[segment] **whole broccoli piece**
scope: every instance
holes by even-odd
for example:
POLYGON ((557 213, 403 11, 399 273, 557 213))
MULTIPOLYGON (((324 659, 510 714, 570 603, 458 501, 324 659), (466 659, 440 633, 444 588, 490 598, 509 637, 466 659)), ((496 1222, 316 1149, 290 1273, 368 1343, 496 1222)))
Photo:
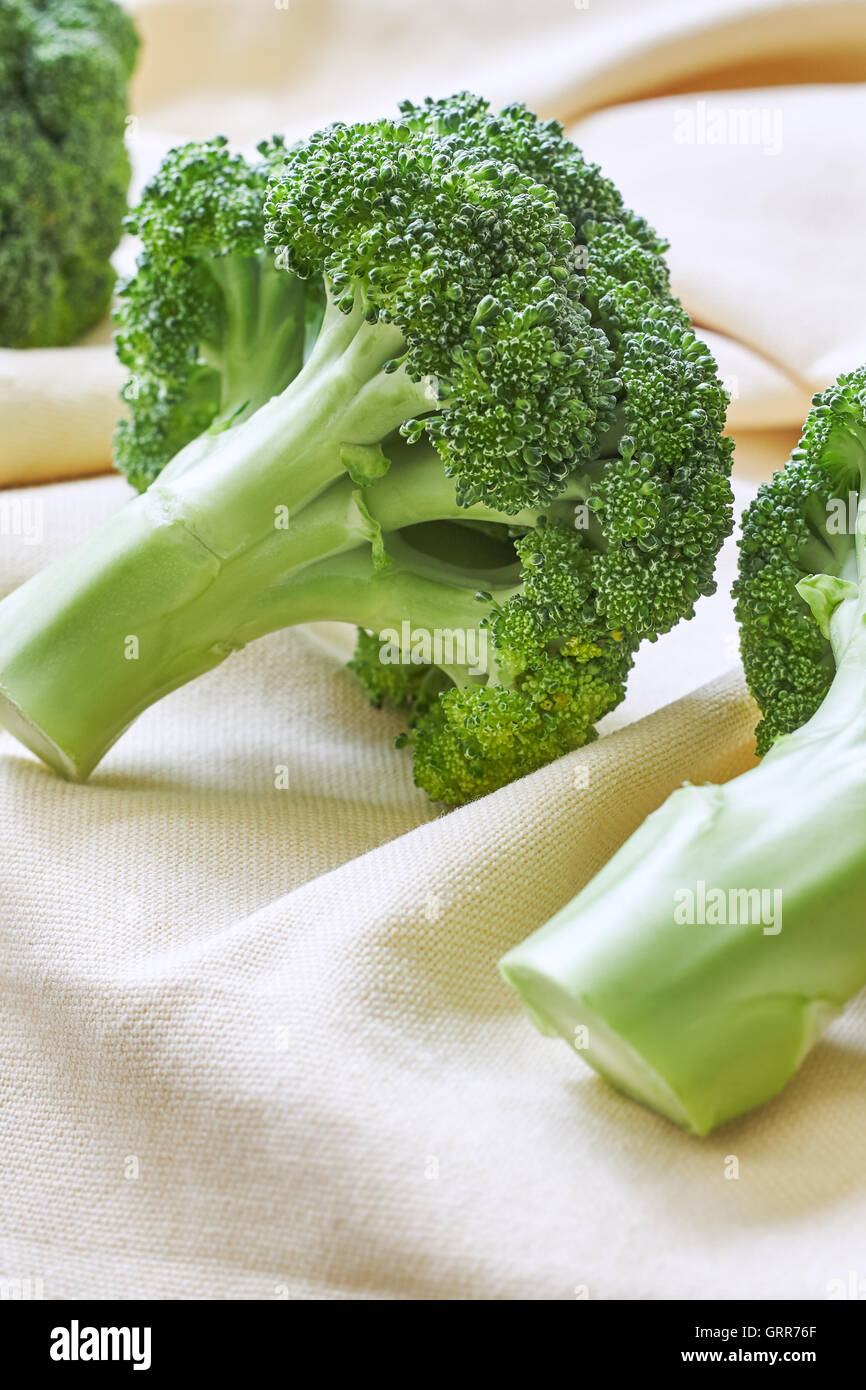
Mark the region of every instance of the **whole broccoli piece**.
POLYGON ((586 1060, 618 1087, 699 1134, 769 1098, 788 1081, 827 1024, 866 983, 863 899, 866 883, 866 461, 866 370, 864 366, 816 397, 799 445, 786 468, 761 487, 744 516, 738 577, 734 589, 747 680, 764 714, 757 736, 762 763, 723 786, 687 786, 671 795, 569 906, 503 960, 503 972, 519 991, 535 1023, 574 1042, 586 1060))
POLYGON ((0 0, 0 344, 15 348, 69 344, 95 324, 106 310, 115 281, 109 258, 120 238, 130 172, 124 140, 128 81, 134 66, 139 41, 131 20, 113 0, 0 0))
POLYGON ((712 592, 714 555, 731 526, 730 443, 722 437, 726 399, 712 359, 671 294, 658 240, 561 133, 517 105, 495 115, 476 97, 403 107, 399 119, 325 128, 291 150, 274 141, 250 165, 216 140, 171 152, 133 217, 144 247, 137 273, 121 290, 118 349, 130 372, 131 419, 118 432, 117 463, 144 494, 64 565, 0 605, 0 684, 21 716, 3 715, 27 743, 68 776, 85 777, 139 710, 258 635, 308 620, 349 620, 362 630, 353 666, 373 700, 406 710, 417 782, 435 800, 455 805, 494 789, 594 737, 596 721, 620 701, 636 649, 690 613, 699 595, 712 592), (54 655, 37 688, 31 677, 48 646, 54 655), (142 660, 122 659, 130 635, 142 660))

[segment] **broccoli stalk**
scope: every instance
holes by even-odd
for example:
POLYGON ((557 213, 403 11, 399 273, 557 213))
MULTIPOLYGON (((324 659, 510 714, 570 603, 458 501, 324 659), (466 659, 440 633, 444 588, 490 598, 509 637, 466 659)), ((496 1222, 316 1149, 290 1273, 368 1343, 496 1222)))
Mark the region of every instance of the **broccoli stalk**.
POLYGON ((745 516, 736 594, 747 676, 763 704, 762 746, 769 749, 759 766, 722 786, 685 786, 652 815, 570 905, 502 960, 501 969, 542 1031, 563 1035, 611 1083, 699 1135, 762 1102, 784 1087, 826 1025, 866 982, 866 947, 862 903, 866 869, 866 702, 866 374, 863 368, 818 397, 790 466, 762 488, 745 516), (859 497, 854 528, 839 530, 837 519, 852 493, 859 497), (808 572, 817 559, 826 567, 821 575, 808 572))
POLYGON ((216 140, 171 152, 132 218, 144 246, 137 273, 123 288, 117 343, 130 372, 130 419, 118 428, 117 463, 143 493, 85 545, 0 605, 0 684, 6 725, 65 776, 85 778, 124 728, 149 704, 261 634, 315 618, 354 622, 362 630, 353 667, 376 704, 388 700, 408 711, 416 780, 435 799, 455 804, 489 791, 593 737, 597 720, 620 700, 636 646, 667 629, 713 588, 713 556, 730 526, 729 443, 720 437, 726 400, 711 360, 670 295, 658 241, 555 127, 516 107, 496 116, 467 95, 406 109, 400 121, 328 128, 291 151, 275 140, 249 165, 216 140), (417 633, 427 634, 434 661, 409 662, 417 633))
MULTIPOLYGON (((250 641, 280 628, 311 621, 347 621, 373 631, 400 630, 407 613, 416 632, 475 630, 492 602, 505 603, 519 587, 519 568, 505 547, 495 546, 491 563, 467 573, 463 535, 438 532, 440 554, 432 555, 400 536, 404 528, 470 516, 484 521, 509 521, 485 505, 461 508, 437 455, 420 450, 401 471, 363 492, 348 475, 313 497, 315 482, 341 468, 339 436, 320 433, 320 417, 294 416, 286 399, 267 430, 258 415, 247 429, 215 437, 218 445, 206 460, 172 480, 160 480, 68 556, 5 599, 0 628, 0 721, 59 773, 73 780, 84 780, 131 721, 154 701, 215 666, 250 641), (271 481, 265 468, 254 489, 237 485, 249 456, 274 464, 271 481)), ((456 662, 447 671, 456 687, 474 679, 456 662)))

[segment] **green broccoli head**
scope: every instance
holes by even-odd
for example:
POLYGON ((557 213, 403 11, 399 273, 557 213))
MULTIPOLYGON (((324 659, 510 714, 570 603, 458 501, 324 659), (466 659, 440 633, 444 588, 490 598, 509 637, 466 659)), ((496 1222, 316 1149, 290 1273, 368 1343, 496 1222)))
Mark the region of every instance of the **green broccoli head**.
POLYGON ((465 506, 482 499, 510 514, 531 503, 543 503, 560 492, 576 455, 590 454, 614 416, 609 344, 581 303, 573 230, 551 193, 510 163, 480 155, 457 140, 414 131, 404 124, 380 121, 364 125, 329 127, 292 153, 284 174, 273 183, 267 200, 268 234, 284 264, 303 277, 324 275, 337 306, 348 314, 359 303, 366 322, 394 325, 402 340, 388 368, 404 367, 411 381, 435 383, 435 408, 419 399, 419 419, 402 421, 403 434, 415 441, 424 433, 434 442, 465 506))
POLYGON ((139 43, 131 20, 113 0, 53 0, 49 5, 30 0, 0 0, 0 343, 15 347, 69 344, 99 320, 108 305, 114 281, 109 259, 120 237, 130 171, 124 140, 128 83, 139 43))
POLYGON ((813 575, 835 579, 856 578, 857 507, 866 466, 866 367, 842 377, 826 391, 816 395, 800 441, 787 467, 761 487, 743 517, 738 577, 733 588, 741 634, 741 650, 748 684, 764 716, 757 730, 758 752, 764 755, 778 738, 795 731, 819 709, 834 679, 836 665, 829 637, 808 582, 813 575))
MULTIPOLYGON (((564 469, 554 469, 547 490, 529 496, 516 485, 513 501, 540 505, 565 492, 573 494, 574 516, 561 501, 538 517, 549 526, 513 543, 522 565, 523 591, 487 620, 493 653, 488 681, 449 690, 430 708, 419 708, 417 674, 395 701, 408 711, 414 746, 416 778, 435 799, 461 801, 502 784, 593 738, 597 720, 620 702, 636 648, 692 614, 697 598, 714 591, 713 571, 718 547, 731 529, 730 463, 732 443, 722 436, 727 400, 709 350, 697 339, 679 302, 671 296, 663 240, 625 206, 615 187, 567 140, 557 122, 540 122, 521 105, 493 114, 485 101, 464 92, 453 98, 401 106, 404 123, 500 168, 500 160, 548 189, 574 229, 580 300, 590 319, 581 318, 581 334, 602 330, 609 353, 602 393, 613 390, 614 418, 602 402, 595 438, 578 440, 564 469), (515 660, 514 632, 523 632, 521 660, 515 660)), ((374 649, 364 635, 353 666, 374 698, 382 696, 374 649)), ((491 488, 484 472, 463 500, 502 506, 501 479, 491 488)), ((497 362, 504 354, 492 337, 487 343, 497 362)), ((510 400, 522 391, 516 378, 510 385, 510 400)), ((438 423, 426 430, 437 443, 438 423)))

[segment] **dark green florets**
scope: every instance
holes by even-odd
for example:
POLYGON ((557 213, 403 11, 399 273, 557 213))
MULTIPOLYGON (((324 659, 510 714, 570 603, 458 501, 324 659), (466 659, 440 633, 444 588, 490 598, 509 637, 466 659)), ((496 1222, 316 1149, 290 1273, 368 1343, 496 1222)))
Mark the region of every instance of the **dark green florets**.
POLYGON ((515 542, 515 550, 521 562, 522 592, 507 601, 497 612, 490 623, 499 665, 512 678, 520 677, 559 653, 578 664, 599 656, 611 645, 610 633, 595 610, 594 568, 598 558, 579 530, 558 524, 549 524, 541 517, 538 526, 515 542))
POLYGON ((139 43, 131 20, 113 0, 59 0, 46 6, 33 0, 0 0, 0 344, 18 347, 61 345, 74 341, 97 322, 107 308, 115 278, 109 259, 120 237, 130 171, 124 140, 128 83, 139 43))
POLYGON ((229 254, 252 255, 262 250, 263 234, 262 200, 271 161, 281 157, 280 142, 261 147, 268 156, 252 166, 241 155, 229 153, 226 137, 216 137, 206 142, 188 144, 171 150, 143 192, 141 204, 127 218, 128 229, 140 236, 144 245, 151 253, 188 258, 229 254))
POLYGON ((599 618, 594 605, 593 567, 597 560, 581 533, 560 524, 547 524, 542 517, 539 527, 516 540, 515 549, 521 564, 522 591, 494 610, 487 624, 492 643, 489 685, 470 684, 447 692, 417 725, 414 738, 416 779, 434 800, 461 802, 493 790, 594 739, 596 722, 621 701, 634 650, 619 634, 612 634, 599 618))
POLYGON ((488 102, 466 91, 443 99, 426 99, 423 103, 402 102, 400 108, 404 122, 414 129, 445 135, 468 148, 486 151, 500 160, 515 164, 522 172, 552 190, 563 213, 574 226, 579 243, 585 241, 585 223, 598 221, 622 223, 636 240, 657 254, 665 251, 668 245, 643 220, 625 207, 617 187, 567 139, 559 121, 541 121, 521 103, 511 104, 498 113, 491 111, 488 102))
POLYGON ((860 495, 866 463, 866 372, 865 368, 839 379, 829 390, 816 396, 799 445, 786 468, 761 487, 743 517, 738 577, 733 589, 741 632, 741 650, 748 684, 764 716, 757 730, 758 753, 765 754, 778 737, 794 732, 818 710, 832 682, 836 669, 831 646, 795 585, 807 576, 822 573, 840 576, 852 560, 856 538, 849 527, 850 498, 860 495))
POLYGON ((624 431, 617 460, 609 461, 596 482, 590 505, 600 519, 607 546, 596 568, 599 607, 613 628, 622 628, 639 638, 653 639, 691 611, 698 597, 715 592, 713 573, 718 546, 731 529, 730 474, 732 442, 722 436, 727 399, 709 349, 689 330, 650 323, 649 331, 624 334, 619 367, 624 387, 623 416, 624 431))
POLYGON ((522 106, 510 106, 497 116, 478 98, 463 92, 446 100, 402 105, 404 119, 415 129, 439 129, 480 153, 502 155, 552 191, 577 232, 577 240, 585 249, 582 300, 610 342, 619 403, 620 439, 614 459, 588 470, 594 484, 589 505, 600 521, 607 554, 594 568, 598 607, 612 630, 625 630, 631 637, 652 639, 692 612, 696 599, 714 591, 713 572, 718 547, 732 528, 730 476, 732 443, 721 435, 728 400, 710 351, 694 335, 687 315, 671 293, 663 240, 625 207, 616 188, 567 140, 557 122, 540 122, 522 106))
MULTIPOLYGON (((422 420, 466 506, 482 498, 509 513, 544 502, 561 491, 575 456, 589 455, 614 414, 609 348, 580 302, 582 280, 576 272, 574 232, 552 195, 511 164, 480 158, 456 140, 412 132, 407 126, 385 121, 363 126, 334 126, 314 136, 290 158, 284 178, 272 186, 268 201, 268 232, 285 264, 302 276, 325 274, 338 305, 349 312, 360 295, 368 320, 394 324, 404 334, 406 367, 412 380, 434 377, 440 405, 422 420)), ((407 437, 417 439, 422 425, 406 422, 407 437)))
POLYGON ((476 799, 537 769, 596 738, 595 724, 622 699, 629 662, 606 664, 602 659, 581 663, 551 659, 528 671, 518 687, 479 685, 448 689, 418 724, 413 739, 415 778, 433 800, 453 805, 476 799))

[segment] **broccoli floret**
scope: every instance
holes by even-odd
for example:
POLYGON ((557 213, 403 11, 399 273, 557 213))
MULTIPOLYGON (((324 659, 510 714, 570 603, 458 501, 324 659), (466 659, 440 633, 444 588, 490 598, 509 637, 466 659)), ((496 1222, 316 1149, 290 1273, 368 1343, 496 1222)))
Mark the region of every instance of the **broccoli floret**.
POLYGON ((619 1088, 699 1134, 771 1097, 789 1080, 830 1019, 866 984, 866 944, 862 906, 866 869, 866 702, 866 366, 816 397, 799 446, 787 467, 763 486, 745 514, 735 595, 746 675, 764 716, 758 735, 761 764, 723 786, 685 786, 655 812, 572 903, 502 961, 503 973, 519 990, 533 1022, 576 1043, 585 1059, 619 1088))
POLYGON ((793 732, 813 716, 828 693, 837 669, 827 627, 820 624, 798 585, 816 573, 841 578, 856 562, 854 529, 850 523, 856 512, 866 435, 862 394, 866 385, 866 369, 861 369, 816 397, 799 444, 786 468, 761 487, 743 516, 739 574, 733 590, 741 633, 741 651, 747 680, 764 717, 757 729, 758 753, 765 754, 779 737, 793 732))
POLYGON ((579 243, 585 243, 587 223, 620 223, 639 244, 659 256, 669 246, 644 220, 625 207, 617 187, 565 137, 562 125, 555 120, 541 121, 521 103, 513 103, 497 113, 491 112, 487 100, 465 91, 443 99, 428 98, 418 105, 406 100, 400 106, 403 121, 413 129, 430 131, 460 142, 466 148, 485 151, 493 158, 515 164, 521 171, 552 190, 562 210, 575 229, 579 243))
POLYGON ((261 144, 254 164, 229 151, 224 136, 171 150, 143 194, 140 206, 127 217, 127 229, 140 236, 143 248, 135 273, 119 286, 116 341, 119 360, 131 371, 123 393, 131 412, 118 426, 115 439, 115 464, 138 490, 144 491, 174 456, 199 435, 209 439, 225 427, 246 418, 287 385, 301 368, 308 317, 321 319, 322 295, 276 267, 264 246, 264 200, 270 174, 283 165, 285 151, 280 137, 261 144))
POLYGON ((29 666, 43 640, 63 645, 83 675, 133 633, 150 655, 101 675, 99 716, 67 672, 63 711, 28 687, 30 744, 68 775, 85 776, 137 711, 263 632, 313 619, 355 622, 361 633, 352 667, 373 701, 405 711, 417 782, 436 800, 455 805, 494 789, 594 737, 597 720, 620 701, 636 649, 691 613, 697 596, 711 592, 714 555, 731 526, 730 445, 721 436, 726 398, 708 354, 670 293, 659 240, 553 124, 515 106, 495 116, 485 103, 465 95, 403 110, 398 119, 328 127, 290 150, 275 141, 250 165, 217 140, 171 152, 132 218, 144 245, 137 273, 122 288, 118 343, 129 370, 131 419, 118 430, 117 463, 144 494, 81 553, 74 583, 44 579, 38 592, 62 594, 25 646, 29 666), (71 629, 102 607, 105 617, 72 640, 71 629))
POLYGON ((14 348, 69 344, 91 327, 105 313, 115 281, 109 258, 120 238, 130 172, 124 140, 128 82, 137 56, 138 38, 130 17, 111 0, 0 0, 0 343, 14 348))

